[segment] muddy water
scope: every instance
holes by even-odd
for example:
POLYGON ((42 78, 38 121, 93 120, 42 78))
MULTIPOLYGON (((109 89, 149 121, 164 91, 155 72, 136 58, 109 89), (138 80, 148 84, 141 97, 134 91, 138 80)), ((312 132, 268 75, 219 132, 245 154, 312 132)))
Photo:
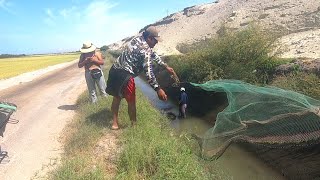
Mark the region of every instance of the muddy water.
MULTIPOLYGON (((280 180, 285 178, 276 171, 269 167, 265 164, 253 154, 245 150, 234 144, 230 145, 222 156, 217 160, 212 162, 214 167, 219 169, 228 175, 230 175, 233 179, 240 180, 258 179, 261 180, 280 180)), ((180 120, 176 118, 171 121, 171 126, 179 132, 186 132, 191 134, 194 133, 201 136, 209 129, 212 128, 213 125, 202 119, 195 117, 191 117, 190 115, 185 119, 180 120)), ((176 115, 178 115, 178 107, 175 105, 176 103, 169 100, 165 102, 159 100, 156 94, 152 88, 140 78, 136 78, 135 81, 137 86, 144 94, 156 108, 163 112, 171 112, 176 115)))

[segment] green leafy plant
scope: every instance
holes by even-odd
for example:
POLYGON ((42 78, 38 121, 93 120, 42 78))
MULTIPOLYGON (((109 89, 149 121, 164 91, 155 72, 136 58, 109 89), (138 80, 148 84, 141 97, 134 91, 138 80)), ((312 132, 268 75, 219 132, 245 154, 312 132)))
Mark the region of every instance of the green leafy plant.
POLYGON ((176 70, 182 79, 198 83, 204 82, 210 80, 224 78, 233 79, 237 79, 252 83, 265 84, 270 81, 275 69, 275 67, 282 63, 278 60, 277 56, 280 52, 280 49, 276 50, 276 36, 271 33, 267 33, 256 26, 252 25, 247 28, 237 32, 230 30, 223 26, 219 32, 219 34, 216 38, 210 39, 195 43, 194 45, 186 45, 184 49, 181 43, 177 48, 187 53, 181 56, 173 56, 167 57, 168 61, 176 70))

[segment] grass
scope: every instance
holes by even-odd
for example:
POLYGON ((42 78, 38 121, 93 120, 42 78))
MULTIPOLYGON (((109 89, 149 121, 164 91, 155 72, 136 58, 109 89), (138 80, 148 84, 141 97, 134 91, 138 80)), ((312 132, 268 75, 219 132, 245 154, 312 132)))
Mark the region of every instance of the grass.
MULTIPOLYGON (((205 172, 203 167, 198 160, 198 158, 192 148, 185 143, 185 139, 174 136, 174 132, 169 126, 168 119, 161 115, 154 108, 150 107, 150 103, 146 100, 140 92, 138 92, 139 99, 138 108, 138 114, 137 118, 139 119, 137 126, 134 128, 130 128, 123 133, 123 140, 124 148, 120 156, 118 167, 118 174, 117 179, 209 179, 209 175, 205 172)), ((126 113, 123 112, 122 115, 126 113)))
POLYGON ((72 121, 65 130, 64 137, 65 146, 64 149, 65 153, 62 159, 61 166, 56 169, 55 171, 50 174, 51 179, 81 179, 85 180, 90 179, 105 179, 106 175, 104 171, 104 167, 102 163, 96 161, 93 156, 94 146, 97 142, 103 135, 104 129, 108 124, 106 115, 109 113, 105 109, 110 102, 110 98, 108 99, 104 99, 100 96, 97 105, 92 105, 86 91, 80 97, 76 103, 78 108, 76 117, 72 121))
POLYGON ((0 75, 0 79, 4 79, 16 76, 21 74, 24 73, 45 68, 49 66, 71 61, 76 59, 79 58, 80 54, 76 53, 72 53, 74 54, 53 55, 45 55, 29 56, 14 58, 10 58, 0 59, 0 68, 1 70, 0 75))
POLYGON ((103 137, 103 134, 108 133, 111 119, 111 114, 110 110, 111 102, 111 97, 98 102, 97 106, 92 106, 86 94, 82 95, 77 104, 79 106, 78 115, 68 127, 65 148, 65 153, 62 160, 62 164, 55 171, 51 173, 51 179, 209 179, 210 176, 204 170, 193 150, 183 140, 176 137, 169 127, 168 120, 152 107, 148 100, 138 90, 137 95, 138 102, 137 105, 138 116, 137 114, 138 121, 137 126, 131 128, 127 113, 127 104, 122 100, 120 111, 120 127, 124 130, 120 138, 123 149, 120 154, 117 165, 117 171, 114 178, 109 175, 113 173, 105 170, 108 162, 93 155, 94 148, 99 139, 103 137))

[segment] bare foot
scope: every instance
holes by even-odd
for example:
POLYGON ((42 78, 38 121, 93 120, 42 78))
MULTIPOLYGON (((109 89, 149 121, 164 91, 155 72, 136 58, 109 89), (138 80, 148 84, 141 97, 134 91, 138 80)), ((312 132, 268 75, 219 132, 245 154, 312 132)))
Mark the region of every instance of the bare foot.
POLYGON ((117 126, 112 126, 111 129, 114 130, 118 130, 120 128, 117 126))

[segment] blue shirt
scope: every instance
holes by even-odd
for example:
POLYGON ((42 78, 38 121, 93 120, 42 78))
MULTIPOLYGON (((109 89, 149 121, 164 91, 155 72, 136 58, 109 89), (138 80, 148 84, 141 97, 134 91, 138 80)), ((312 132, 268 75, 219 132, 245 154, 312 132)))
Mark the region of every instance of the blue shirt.
POLYGON ((179 103, 180 105, 183 104, 187 104, 188 98, 187 94, 185 94, 187 93, 183 91, 180 95, 179 99, 179 103))

